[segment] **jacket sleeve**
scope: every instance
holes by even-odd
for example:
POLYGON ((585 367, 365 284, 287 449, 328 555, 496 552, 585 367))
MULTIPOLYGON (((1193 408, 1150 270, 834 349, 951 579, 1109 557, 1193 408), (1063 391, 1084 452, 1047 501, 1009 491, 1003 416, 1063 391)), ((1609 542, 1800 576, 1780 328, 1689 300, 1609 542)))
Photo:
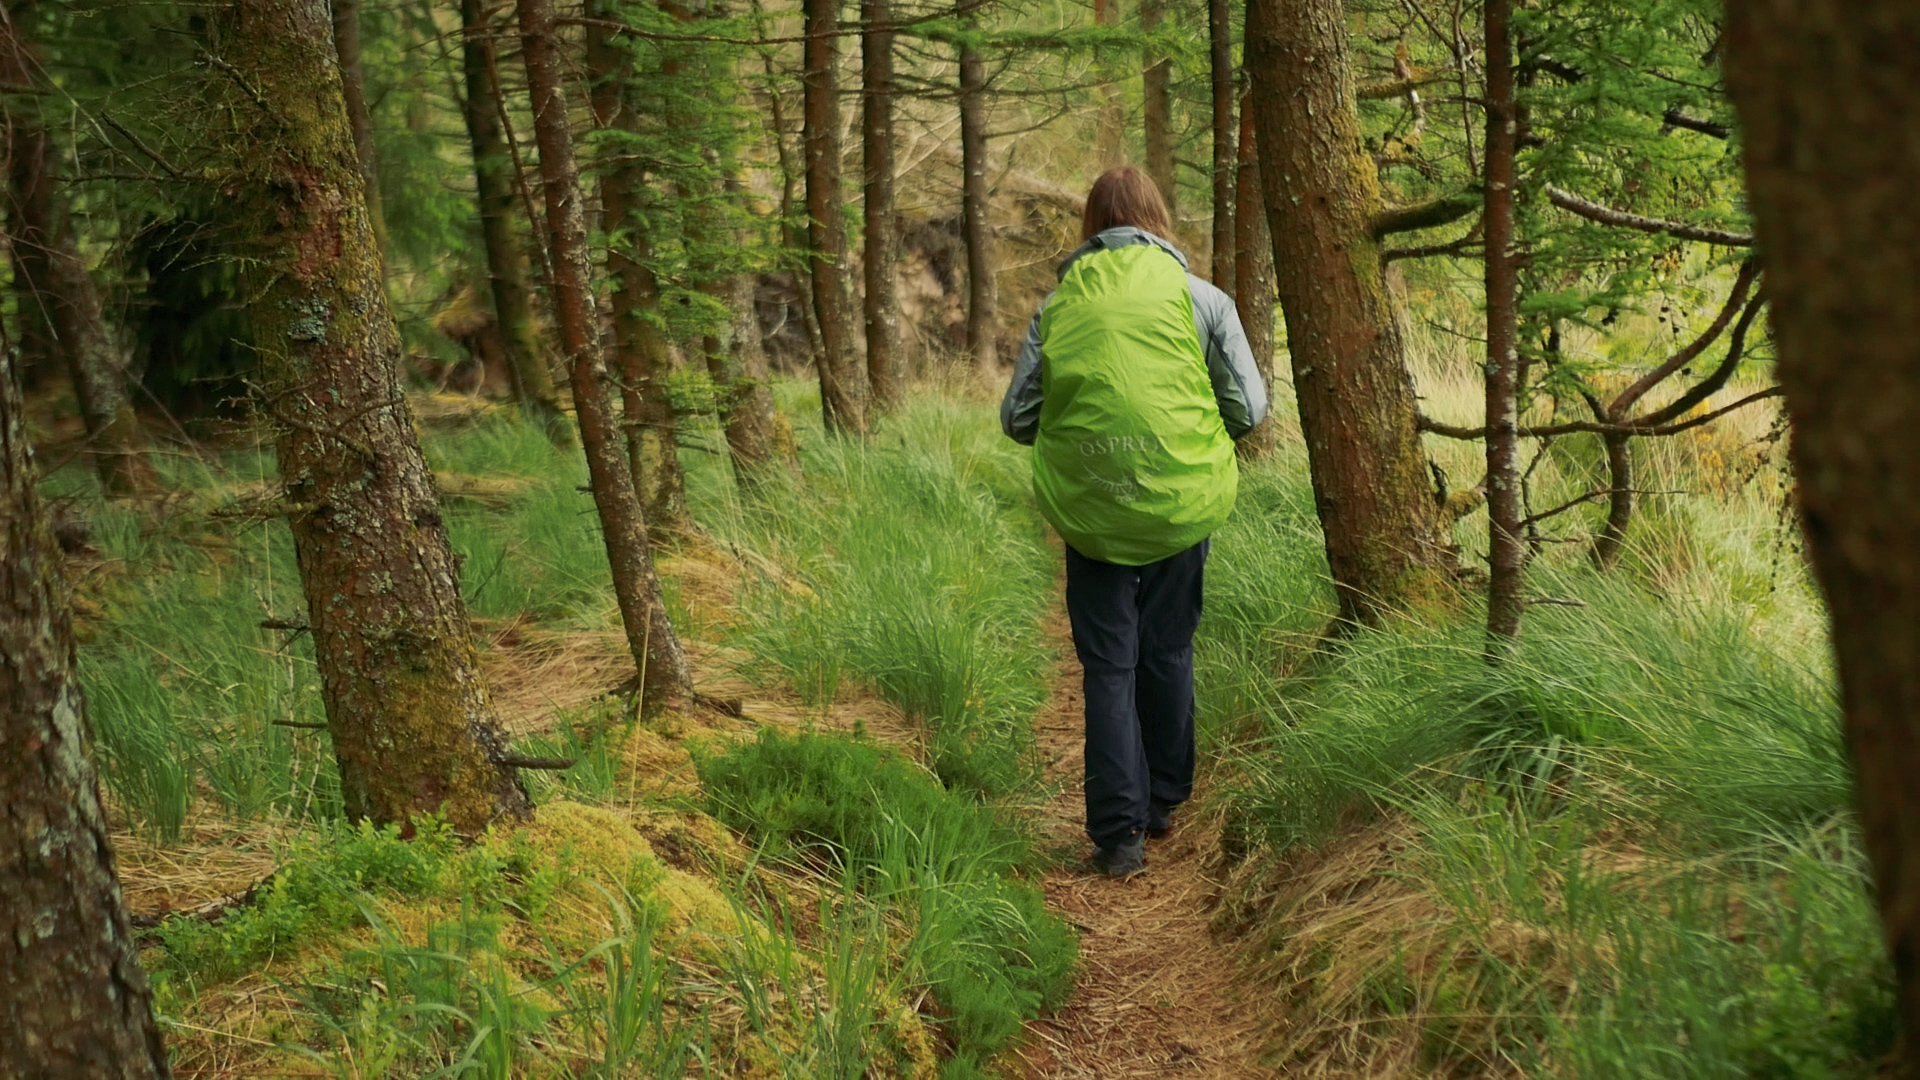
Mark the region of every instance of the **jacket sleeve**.
POLYGON ((1000 415, 1003 432, 1018 443, 1032 445, 1037 437, 1043 398, 1041 370, 1040 315, 1037 311, 1031 322, 1023 343, 1012 380, 1001 404, 1000 415))
POLYGON ((1232 299, 1225 293, 1208 282, 1189 276, 1196 326, 1199 332, 1214 393, 1228 434, 1235 439, 1241 438, 1266 417, 1269 406, 1268 389, 1258 370, 1232 299))

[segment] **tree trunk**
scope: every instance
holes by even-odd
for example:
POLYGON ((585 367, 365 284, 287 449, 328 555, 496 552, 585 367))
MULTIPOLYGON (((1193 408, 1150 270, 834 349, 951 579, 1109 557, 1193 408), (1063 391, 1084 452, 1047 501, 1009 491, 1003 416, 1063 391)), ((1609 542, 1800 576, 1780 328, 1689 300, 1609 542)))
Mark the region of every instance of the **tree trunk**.
POLYGON ((897 409, 904 399, 902 342, 897 282, 898 224, 894 195, 893 111, 893 31, 885 28, 893 17, 890 0, 862 0, 863 170, 864 212, 864 314, 867 348, 867 368, 874 409, 884 413, 897 409))
POLYGON ((209 84, 223 114, 245 122, 234 144, 245 148, 226 184, 247 242, 252 292, 250 311, 261 358, 263 411, 278 424, 277 454, 347 812, 354 819, 409 823, 416 815, 439 812, 463 833, 475 833, 497 818, 525 817, 531 809, 514 769, 498 764, 506 745, 481 675, 434 481, 422 457, 396 373, 400 342, 386 298, 381 262, 362 198, 364 184, 349 132, 338 69, 332 62, 326 0, 240 0, 216 26, 210 45, 228 77, 209 84))
POLYGON ((378 177, 370 113, 365 93, 360 43, 360 0, 331 0, 333 41, 337 52, 342 84, 342 92, 355 150, 364 181, 364 199, 375 237, 383 257, 389 246, 378 177))
POLYGON ((652 560, 645 517, 621 448, 610 399, 608 370, 600 346, 590 275, 590 257, 562 82, 562 63, 549 0, 516 0, 540 159, 543 192, 553 245, 554 305, 568 361, 571 387, 617 598, 645 709, 653 712, 682 699, 691 689, 690 669, 668 617, 652 560))
POLYGON ((1809 553, 1830 612, 1846 738, 1857 770, 1860 817, 1896 979, 1902 1038, 1891 1074, 1920 1076, 1920 789, 1912 781, 1920 760, 1920 563, 1913 546, 1920 527, 1920 308, 1920 208, 1920 127, 1914 124, 1914 90, 1920 83, 1920 10, 1905 0, 1783 0, 1728 5, 1726 79, 1743 121, 1746 168, 1779 357, 1777 367, 1793 426, 1792 454, 1809 553))
MULTIPOLYGON (((1105 76, 1098 89, 1100 106, 1096 127, 1095 147, 1099 167, 1103 170, 1126 164, 1128 157, 1125 147, 1126 119, 1124 102, 1119 87, 1111 77, 1112 70, 1109 65, 1096 58, 1094 66, 1105 76)), ((1111 29, 1118 26, 1118 0, 1093 0, 1093 17, 1096 27, 1111 29)))
MULTIPOLYGON (((778 455, 791 464, 791 438, 784 447, 778 445, 779 424, 768 381, 769 370, 755 308, 756 282, 751 274, 739 273, 724 279, 725 302, 732 316, 722 336, 704 343, 710 378, 720 390, 721 417, 737 484, 747 488, 756 484, 778 455)), ((730 178, 730 187, 738 182, 730 178)))
MULTIPOLYGON (((1243 107, 1240 120, 1233 221, 1236 234, 1232 282, 1237 311, 1258 369, 1268 388, 1275 385, 1275 285, 1272 249, 1262 200, 1261 177, 1251 108, 1243 107)), ((1242 460, 1255 461, 1270 457, 1278 447, 1278 421, 1273 409, 1267 417, 1235 445, 1242 460)))
POLYGON ((1488 609, 1489 657, 1501 657, 1518 636, 1526 603, 1523 593, 1527 554, 1522 528, 1517 415, 1517 317, 1518 271, 1515 249, 1515 184, 1516 130, 1513 53, 1509 30, 1513 0, 1486 0, 1484 8, 1486 89, 1484 228, 1488 352, 1484 379, 1486 420, 1487 502, 1490 522, 1488 609))
MULTIPOLYGON (((1635 508, 1631 444, 1631 436, 1620 434, 1603 435, 1607 461, 1609 488, 1609 512, 1600 534, 1595 541, 1594 560, 1603 569, 1610 569, 1616 564, 1635 508)), ((1611 417, 1603 417, 1605 423, 1611 417)))
POLYGON ((661 327, 659 285, 650 265, 651 243, 642 214, 647 182, 632 142, 642 137, 640 106, 630 74, 635 61, 630 51, 616 43, 609 23, 621 17, 616 0, 589 0, 586 54, 591 109, 596 125, 631 137, 608 142, 606 158, 599 171, 602 228, 609 236, 607 268, 613 279, 614 367, 620 374, 629 468, 654 542, 685 532, 692 525, 686 501, 684 477, 678 457, 676 423, 668 387, 672 369, 671 347, 661 327))
MULTIPOLYGON (((1220 288, 1231 290, 1235 279, 1234 208, 1236 154, 1234 116, 1232 32, 1229 0, 1209 0, 1210 68, 1212 99, 1212 230, 1211 281, 1220 288)), ((1251 216, 1259 217, 1257 209, 1251 216)))
POLYGON ((559 404, 555 387, 537 336, 531 295, 514 226, 516 196, 513 164, 498 116, 493 31, 481 0, 461 0, 465 83, 464 113, 472 149, 479 216, 496 318, 504 345, 516 400, 525 419, 540 426, 559 449, 571 449, 574 439, 559 404))
POLYGON ((993 261, 987 164, 986 66, 976 46, 962 43, 959 54, 959 101, 963 166, 962 205, 968 274, 967 346, 976 375, 988 385, 999 379, 1000 361, 997 322, 997 291, 993 261))
MULTIPOLYGON (((1160 189, 1171 217, 1177 222, 1177 184, 1171 131, 1172 105, 1170 86, 1171 60, 1151 46, 1145 55, 1142 74, 1143 84, 1143 118, 1146 171, 1160 189)), ((1141 29, 1150 34, 1158 28, 1165 15, 1165 0, 1142 0, 1141 13, 1141 29)))
POLYGON ((847 242, 842 208, 841 167, 836 72, 838 0, 805 0, 803 143, 804 149, 809 262, 813 304, 822 340, 818 363, 824 421, 827 431, 865 436, 868 430, 866 379, 856 354, 851 303, 846 276, 847 242))
POLYGON ((0 541, 0 743, 0 790, 6 793, 0 812, 0 1032, 0 1075, 11 1077, 76 1077, 145 1080, 169 1076, 168 1062, 153 1015, 151 995, 124 909, 89 747, 84 698, 75 674, 74 644, 59 551, 45 520, 25 431, 22 399, 12 356, 0 347, 0 541))
POLYGON ((1371 622, 1394 608, 1424 605, 1445 596, 1452 559, 1441 541, 1442 522, 1431 490, 1401 332, 1387 293, 1372 217, 1382 209, 1377 175, 1359 134, 1351 81, 1345 5, 1337 0, 1250 0, 1245 50, 1279 296, 1284 311, 1300 419, 1342 619, 1371 622))
MULTIPOLYGON (((107 324, 100 291, 88 273, 56 186, 52 137, 31 100, 8 109, 10 162, 9 235, 14 254, 23 337, 38 339, 35 347, 64 362, 87 433, 86 454, 108 495, 141 495, 155 489, 158 477, 146 454, 138 420, 127 394, 128 362, 107 324)), ((22 87, 39 85, 41 73, 33 31, 34 4, 13 0, 6 5, 8 23, 0 29, 0 82, 22 87)))

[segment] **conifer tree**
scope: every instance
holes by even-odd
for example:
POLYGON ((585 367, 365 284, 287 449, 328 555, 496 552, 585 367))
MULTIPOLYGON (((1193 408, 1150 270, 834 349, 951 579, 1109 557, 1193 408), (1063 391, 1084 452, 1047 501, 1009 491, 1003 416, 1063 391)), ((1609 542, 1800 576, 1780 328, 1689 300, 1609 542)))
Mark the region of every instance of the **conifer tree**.
POLYGON ((280 511, 290 519, 346 810, 350 818, 409 823, 419 815, 440 813, 462 832, 475 833, 496 819, 522 817, 530 811, 481 675, 435 482, 422 457, 396 371, 401 343, 386 298, 383 266, 363 199, 364 178, 348 124, 326 0, 241 0, 210 25, 211 91, 237 129, 225 189, 245 228, 255 337, 262 367, 258 408, 274 426, 283 493, 280 511))

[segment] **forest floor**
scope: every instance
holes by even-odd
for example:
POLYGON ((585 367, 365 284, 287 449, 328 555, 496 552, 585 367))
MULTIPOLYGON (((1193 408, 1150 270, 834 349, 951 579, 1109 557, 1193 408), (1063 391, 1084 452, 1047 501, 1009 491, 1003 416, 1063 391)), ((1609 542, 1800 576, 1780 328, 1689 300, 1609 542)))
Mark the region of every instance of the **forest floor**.
POLYGON ((1206 871, 1218 838, 1208 823, 1177 817, 1170 837, 1148 843, 1148 871, 1125 881, 1108 880, 1085 863, 1089 845, 1084 833, 1082 679, 1064 610, 1056 610, 1048 620, 1047 635, 1061 657, 1052 673, 1050 698, 1035 718, 1035 729, 1049 784, 1059 792, 1044 808, 1038 830, 1045 845, 1063 856, 1043 882, 1049 906, 1080 930, 1080 971, 1071 1001, 1056 1014, 1028 1023, 1029 1037, 1017 1051, 1028 1078, 1219 1077, 1253 1080, 1278 1075, 1259 1061, 1264 1032, 1271 1032, 1258 997, 1246 995, 1237 948, 1209 928, 1216 890, 1206 871))

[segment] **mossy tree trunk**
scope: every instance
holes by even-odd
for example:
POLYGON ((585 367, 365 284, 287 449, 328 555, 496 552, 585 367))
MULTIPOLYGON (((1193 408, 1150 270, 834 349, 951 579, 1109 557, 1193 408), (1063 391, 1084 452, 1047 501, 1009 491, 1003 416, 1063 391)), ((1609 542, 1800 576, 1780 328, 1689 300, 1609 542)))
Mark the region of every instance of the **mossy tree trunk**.
MULTIPOLYGON (((86 454, 107 493, 118 496, 150 493, 159 483, 129 394, 128 358, 107 323, 101 292, 89 274, 57 183, 53 137, 39 110, 37 95, 13 98, 7 110, 9 167, 8 234, 14 254, 22 336, 40 338, 38 346, 64 362, 87 434, 86 454)), ((0 28, 0 84, 21 89, 43 84, 34 34, 37 4, 21 0, 6 3, 7 24, 0 28)))
POLYGON ((1302 432, 1342 619, 1372 622, 1391 609, 1423 606, 1440 596, 1452 568, 1418 430, 1416 401, 1401 334, 1386 288, 1375 216, 1383 211, 1378 178, 1360 135, 1354 104, 1345 4, 1338 0, 1250 0, 1246 32, 1246 58, 1279 298, 1284 313, 1302 432))
POLYGON ((505 741, 481 675, 434 482, 419 449, 396 372, 400 341, 385 295, 380 254, 363 200, 364 182, 346 117, 326 0, 238 0, 212 27, 207 47, 219 62, 209 88, 222 115, 234 119, 237 156, 223 185, 246 238, 253 326, 261 363, 261 411, 280 428, 276 448, 347 814, 394 823, 437 811, 463 832, 474 833, 496 819, 524 817, 531 808, 514 769, 503 764, 505 741))
POLYGON ((1777 0, 1728 5, 1725 73, 1745 129, 1744 151, 1757 243, 1771 300, 1779 374, 1793 427, 1792 455, 1809 554, 1828 604, 1847 741, 1856 769, 1860 819, 1896 980, 1902 1039, 1885 1075, 1920 1076, 1920 787, 1912 782, 1920 763, 1920 498, 1920 230, 1920 126, 1914 122, 1916 90, 1920 90, 1920 10, 1907 0, 1777 0))
POLYGON ((968 274, 967 347, 976 375, 989 386, 999 378, 999 355, 996 273, 993 260, 987 163, 988 147, 986 98, 987 78, 985 61, 977 46, 969 39, 961 41, 958 58, 959 77, 958 90, 963 166, 962 212, 968 274))
POLYGON ((0 744, 7 748, 0 762, 0 956, 0 1075, 11 1077, 84 1077, 108 1080, 152 1080, 170 1075, 167 1059, 155 1021, 151 994, 124 908, 89 746, 85 703, 75 672, 74 644, 59 551, 47 525, 24 428, 22 399, 13 356, 0 347, 0 591, 0 744))
POLYGON ((599 177, 602 229, 609 235, 607 270, 612 279, 613 369, 619 371, 629 468, 654 542, 685 533, 691 524, 677 447, 676 420, 669 391, 673 355, 661 319, 659 284, 651 267, 652 243, 645 215, 646 179, 637 146, 643 137, 641 108, 632 74, 635 59, 609 25, 622 19, 618 0, 589 0, 586 55, 590 108, 597 126, 616 135, 605 142, 599 177))
POLYGON ((370 111, 366 96, 360 41, 360 0, 331 0, 333 39, 338 58, 343 97, 355 149, 365 183, 364 200, 375 237, 384 258, 388 240, 378 174, 370 111))
POLYGON ((904 398, 904 363, 897 275, 899 226, 895 206, 893 128, 894 57, 893 9, 890 0, 862 0, 862 105, 864 284, 863 310, 867 347, 867 372, 875 411, 888 412, 898 409, 904 398))
POLYGON ((846 267, 848 248, 842 203, 839 102, 836 74, 839 24, 838 0, 805 0, 803 143, 809 264, 813 308, 821 337, 817 362, 825 427, 831 432, 865 436, 869 429, 866 373, 858 360, 846 267))
MULTIPOLYGON (((1275 288, 1272 247, 1269 239, 1251 109, 1243 106, 1239 122, 1233 215, 1234 232, 1232 285, 1238 314, 1261 377, 1269 388, 1275 386, 1275 288)), ((1278 422, 1273 409, 1265 419, 1235 444, 1241 459, 1255 462, 1273 455, 1278 445, 1278 422)))
POLYGON ((568 361, 572 394, 616 595, 645 711, 656 711, 681 701, 691 690, 691 671, 668 616, 653 563, 646 519, 623 453, 611 402, 610 379, 601 346, 590 272, 591 263, 562 79, 563 66, 550 0, 515 0, 540 155, 543 194, 552 244, 554 307, 568 361))
POLYGON ((515 397, 524 418, 542 428, 558 448, 571 449, 574 439, 559 405, 555 387, 537 335, 531 293, 514 224, 517 218, 514 167, 499 117, 499 88, 495 80, 494 29, 482 0, 461 0, 465 89, 464 112, 474 166, 477 205, 493 303, 506 354, 515 397))

